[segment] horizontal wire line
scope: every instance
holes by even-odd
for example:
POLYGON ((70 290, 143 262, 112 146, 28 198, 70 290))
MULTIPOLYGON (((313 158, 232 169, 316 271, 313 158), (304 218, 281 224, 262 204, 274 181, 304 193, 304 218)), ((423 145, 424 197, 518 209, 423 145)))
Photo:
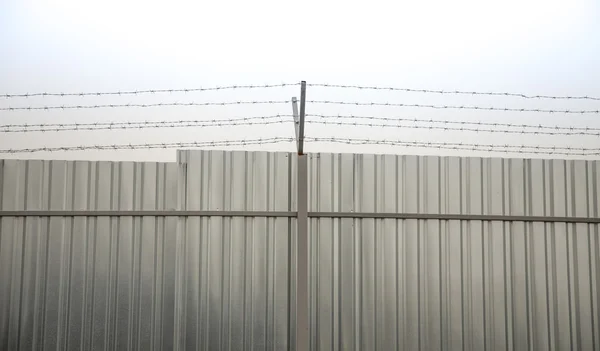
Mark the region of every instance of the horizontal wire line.
POLYGON ((485 144, 438 142, 409 141, 403 140, 385 140, 352 138, 322 137, 313 137, 307 136, 304 140, 308 142, 315 142, 338 143, 353 145, 381 145, 410 147, 442 149, 497 152, 535 154, 552 154, 582 156, 591 156, 600 155, 600 148, 589 148, 546 146, 517 145, 485 144))
POLYGON ((37 92, 35 93, 9 94, 0 94, 0 97, 8 98, 48 97, 87 96, 100 96, 115 95, 119 96, 126 95, 156 94, 163 93, 185 93, 211 91, 231 90, 242 89, 253 89, 276 88, 300 85, 299 81, 298 83, 265 84, 263 85, 235 85, 200 88, 176 89, 159 89, 137 90, 121 91, 99 92, 62 93, 37 92))
MULTIPOLYGON (((353 138, 319 137, 306 136, 305 141, 311 142, 342 143, 352 145, 380 145, 457 150, 514 153, 583 156, 595 156, 600 155, 600 148, 585 148, 550 146, 514 145, 484 144, 441 142, 408 141, 402 140, 384 140, 353 138)), ((10 154, 23 153, 98 150, 132 150, 212 147, 240 146, 273 144, 287 142, 294 142, 294 138, 275 137, 266 138, 239 140, 207 141, 191 142, 157 143, 134 144, 90 145, 54 147, 46 147, 15 149, 0 149, 0 153, 6 153, 10 154)))
POLYGON ((34 110, 49 110, 82 109, 116 108, 127 108, 129 107, 142 108, 176 106, 215 106, 238 105, 255 105, 278 104, 287 104, 290 102, 286 100, 265 100, 263 101, 241 101, 219 102, 196 102, 182 103, 178 102, 168 103, 138 104, 109 104, 87 105, 74 105, 52 106, 36 106, 14 107, 1 107, 0 111, 34 110))
MULTIPOLYGON (((202 123, 202 121, 183 123, 178 122, 153 124, 151 123, 143 123, 96 125, 85 126, 75 125, 64 125, 57 127, 18 127, 14 126, 10 127, 0 128, 0 132, 7 133, 54 132, 81 131, 112 131, 125 130, 146 129, 200 127, 200 128, 250 126, 261 125, 263 126, 287 123, 291 121, 280 119, 277 120, 252 121, 233 123, 227 121, 215 123, 202 123)), ((419 129, 433 130, 487 133, 518 134, 545 135, 556 136, 600 136, 600 132, 596 133, 575 131, 571 132, 554 132, 538 131, 479 128, 417 125, 403 124, 392 125, 388 124, 351 122, 319 120, 306 120, 307 124, 360 127, 369 127, 419 129)))
POLYGON ((291 115, 273 115, 275 116, 252 117, 217 120, 187 120, 165 121, 151 121, 109 122, 85 123, 73 123, 35 124, 24 124, 0 125, 0 132, 9 133, 48 132, 77 131, 114 130, 125 130, 155 128, 171 128, 194 127, 215 127, 238 126, 263 125, 281 124, 289 122, 293 124, 293 120, 287 120, 283 117, 291 117, 291 115))
MULTIPOLYGON (((363 138, 335 138, 328 138, 333 139, 361 143, 371 143, 373 142, 378 143, 382 142, 389 143, 402 143, 447 146, 453 146, 495 148, 512 148, 521 149, 542 150, 579 151, 600 152, 600 148, 567 147, 559 146, 548 146, 526 145, 496 144, 461 143, 451 142, 438 142, 416 141, 394 140, 383 140, 363 138)), ((318 138, 313 138, 317 141, 323 141, 318 138)))
MULTIPOLYGON (((85 96, 112 96, 149 94, 172 93, 184 93, 227 90, 246 89, 255 89, 276 88, 294 86, 300 85, 300 81, 295 83, 268 84, 256 85, 237 85, 206 87, 189 88, 171 89, 155 89, 101 92, 58 93, 44 92, 26 93, 0 94, 0 97, 7 98, 50 97, 85 96)), ((577 100, 589 100, 600 101, 600 97, 588 96, 563 96, 541 95, 530 95, 521 93, 505 92, 491 92, 450 90, 420 89, 377 86, 346 85, 342 84, 308 83, 306 86, 343 89, 373 90, 386 91, 400 91, 404 92, 461 95, 507 96, 529 99, 577 100)))
POLYGON ((473 95, 496 96, 500 96, 515 97, 529 99, 541 99, 564 100, 591 100, 600 101, 600 97, 586 96, 562 96, 540 95, 529 95, 521 93, 501 92, 487 92, 471 91, 449 90, 440 90, 418 89, 391 87, 371 86, 349 85, 331 84, 315 83, 311 83, 306 86, 330 88, 348 89, 369 90, 394 91, 398 91, 416 93, 424 93, 450 95, 473 95))
POLYGON ((471 125, 494 127, 525 128, 550 130, 561 131, 584 131, 589 132, 593 131, 600 132, 600 128, 590 127, 556 126, 537 124, 524 124, 502 123, 492 122, 449 120, 439 120, 420 118, 387 117, 382 117, 366 115, 346 115, 338 114, 334 115, 322 114, 306 114, 307 117, 316 117, 326 119, 359 119, 372 121, 399 122, 397 121, 419 123, 442 124, 471 125))
POLYGON ((512 108, 480 106, 469 106, 447 105, 412 104, 379 102, 353 102, 341 101, 319 100, 310 100, 306 103, 340 105, 365 106, 377 106, 400 107, 427 108, 436 109, 450 109, 473 110, 502 111, 509 112, 526 112, 549 113, 580 114, 599 114, 600 110, 564 110, 542 109, 512 108))
MULTIPOLYGON (((125 104, 107 104, 85 105, 66 105, 44 106, 36 106, 0 107, 0 111, 14 111, 25 110, 29 111, 36 110, 55 110, 78 109, 122 108, 127 108, 131 107, 138 108, 163 107, 174 106, 215 106, 238 105, 255 105, 278 104, 289 104, 288 100, 264 100, 262 101, 240 101, 218 102, 189 102, 185 103, 179 102, 164 103, 138 104, 129 103, 125 104)), ((306 103, 337 105, 366 106, 408 107, 415 108, 448 109, 477 110, 515 112, 557 113, 568 114, 600 114, 600 110, 571 110, 565 109, 561 110, 547 109, 511 108, 489 106, 447 105, 413 104, 378 102, 353 102, 341 101, 319 100, 310 100, 306 103)))
POLYGON ((518 130, 502 129, 482 128, 460 127, 439 126, 431 125, 392 124, 376 123, 346 122, 341 121, 313 120, 307 120, 306 123, 313 124, 343 126, 368 127, 393 128, 420 129, 433 130, 450 131, 491 133, 514 134, 548 135, 553 136, 593 136, 600 137, 600 132, 568 131, 558 131, 554 132, 534 130, 518 130))
MULTIPOLYGON (((553 135, 579 135, 600 136, 600 128, 582 127, 568 127, 499 123, 476 122, 423 119, 393 118, 369 116, 357 116, 307 115, 306 124, 393 128, 421 129, 450 131, 500 133, 511 134, 553 135), (363 119, 369 122, 361 122, 345 121, 342 119, 363 119), (517 128, 521 129, 498 129, 498 126, 517 128), (460 127, 451 127, 447 124, 460 125, 460 127), (480 125, 494 127, 492 128, 481 128, 480 125), (476 125, 476 128, 465 127, 469 125, 476 125), (383 121, 387 123, 377 123, 372 121, 383 121), (405 121, 415 124, 400 123, 405 121), (428 125, 418 125, 423 122, 428 125), (310 119, 317 117, 316 121, 310 119), (389 124, 393 121, 397 124, 389 124)), ((0 125, 0 132, 9 133, 80 131, 111 130, 122 130, 156 128, 210 127, 244 126, 281 124, 293 121, 284 119, 284 117, 291 118, 291 115, 275 115, 271 116, 261 116, 215 120, 138 121, 118 122, 72 123, 36 124, 14 124, 0 125)))
POLYGON ((51 147, 23 148, 19 149, 0 149, 0 153, 10 154, 21 153, 49 152, 99 150, 103 151, 118 150, 131 150, 154 149, 188 148, 209 147, 215 147, 240 146, 273 144, 289 142, 293 142, 295 138, 275 137, 270 138, 247 139, 233 140, 210 141, 188 142, 153 143, 137 144, 122 144, 100 145, 89 145, 73 146, 51 147))

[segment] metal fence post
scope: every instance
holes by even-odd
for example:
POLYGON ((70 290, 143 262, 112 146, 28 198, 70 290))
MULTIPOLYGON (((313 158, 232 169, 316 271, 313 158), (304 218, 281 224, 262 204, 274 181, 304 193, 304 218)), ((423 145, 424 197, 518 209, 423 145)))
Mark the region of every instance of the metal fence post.
POLYGON ((309 302, 308 279, 308 241, 307 232, 308 222, 307 199, 307 155, 298 155, 297 170, 298 168, 297 205, 297 256, 296 269, 297 277, 296 290, 296 351, 309 351, 309 302))
POLYGON ((304 130, 306 91, 306 81, 301 81, 300 113, 298 113, 297 101, 296 98, 292 98, 292 104, 298 154, 297 157, 297 215, 296 278, 296 351, 308 351, 310 338, 309 323, 308 259, 309 259, 307 230, 308 226, 308 208, 307 204, 308 198, 308 189, 307 156, 303 153, 304 130))

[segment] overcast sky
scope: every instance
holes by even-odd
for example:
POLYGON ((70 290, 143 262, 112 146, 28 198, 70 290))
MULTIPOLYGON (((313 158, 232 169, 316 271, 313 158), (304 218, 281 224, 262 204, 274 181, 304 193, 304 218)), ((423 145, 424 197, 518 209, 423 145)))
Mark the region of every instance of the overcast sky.
MULTIPOLYGON (((81 92, 208 87, 226 85, 295 82, 370 85, 421 89, 506 91, 530 94, 600 96, 600 5, 594 0, 416 1, 306 1, 290 3, 279 1, 160 1, 109 0, 93 2, 71 0, 51 1, 0 0, 0 94, 43 92, 81 92)), ((294 137, 292 122, 282 125, 245 127, 156 129, 139 131, 34 133, 0 133, 0 149, 27 147, 201 141, 279 136, 294 137)), ((97 122, 146 120, 215 119, 290 114, 290 105, 130 108, 57 111, 0 111, 0 124, 97 122)), ((600 138, 592 136, 521 136, 491 133, 428 131, 400 128, 364 128, 306 125, 307 136, 457 142, 600 147, 600 138)), ((599 114, 574 115, 379 107, 336 106, 309 104, 306 113, 372 115, 383 117, 415 118, 600 127, 599 114)), ((600 101, 523 100, 518 98, 433 95, 414 93, 327 89, 308 87, 308 99, 326 100, 557 109, 599 109, 600 101)), ((118 97, 30 98, 0 98, 0 107, 117 103, 195 102, 250 100, 285 100, 300 94, 297 86, 282 88, 118 97)), ((0 156, 5 157, 71 159, 143 160, 174 161, 175 150, 148 151, 43 153, 0 156)), ((453 155, 457 152, 397 147, 312 144, 306 145, 309 152, 362 152, 453 155)), ((293 144, 282 144, 251 148, 258 150, 294 150, 293 144)))

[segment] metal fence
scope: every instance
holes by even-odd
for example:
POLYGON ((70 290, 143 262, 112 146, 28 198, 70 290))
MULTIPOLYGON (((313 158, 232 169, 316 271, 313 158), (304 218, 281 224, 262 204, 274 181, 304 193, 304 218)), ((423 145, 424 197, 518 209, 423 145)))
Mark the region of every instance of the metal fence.
POLYGON ((298 303, 297 268, 297 235, 304 207, 297 194, 306 186, 308 258, 307 314, 310 329, 306 341, 311 350, 567 350, 591 350, 600 348, 600 261, 599 210, 600 161, 585 161, 325 154, 303 155, 307 170, 304 184, 300 157, 294 153, 179 151, 177 163, 34 161, 0 160, 0 350, 58 349, 295 350, 303 342, 297 338, 298 303))

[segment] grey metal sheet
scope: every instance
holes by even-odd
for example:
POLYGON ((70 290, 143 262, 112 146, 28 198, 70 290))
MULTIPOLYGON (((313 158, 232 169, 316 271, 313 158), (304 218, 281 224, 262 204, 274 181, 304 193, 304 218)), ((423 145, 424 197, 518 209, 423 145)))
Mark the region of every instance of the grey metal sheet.
POLYGON ((599 225, 544 223, 374 219, 311 219, 311 341, 313 350, 436 350, 530 349, 537 350, 595 350, 599 347, 598 278, 600 256, 599 225))
MULTIPOLYGON (((121 349, 161 349, 172 345, 174 336, 175 272, 176 243, 172 238, 178 227, 177 218, 84 218, 53 217, 49 218, 4 218, 0 218, 0 350, 60 349, 71 350, 114 348, 121 349)), ((174 209, 177 205, 177 165, 160 163, 67 162, 63 161, 22 161, 0 160, 1 210, 137 210, 174 209)))
MULTIPOLYGON (((0 350, 52 349, 229 349, 280 350, 295 346, 295 280, 295 218, 196 217, 172 217, 66 218, 0 218, 0 350)), ((534 223, 477 220, 310 218, 309 222, 311 346, 313 350, 548 349, 598 350, 600 337, 600 229, 598 224, 534 223)), ((598 217, 600 175, 597 161, 534 160, 320 154, 309 156, 309 211, 485 215, 598 217)), ((285 153, 181 151, 178 163, 0 161, 0 210, 259 211, 295 212, 296 208, 296 156, 285 153)))
MULTIPOLYGON (((311 273, 311 344, 313 350, 481 350, 485 349, 582 350, 598 349, 600 337, 600 242, 598 224, 534 223, 473 220, 469 221, 422 219, 311 218, 310 223, 311 273)), ((599 162, 436 157, 310 154, 311 181, 309 207, 311 211, 375 212, 460 213, 470 215, 550 216, 597 216, 600 179, 599 162)))
MULTIPOLYGON (((290 277, 294 267, 290 265, 290 255, 295 249, 295 218, 210 218, 188 217, 182 219, 184 255, 180 257, 181 277, 177 324, 179 332, 177 346, 182 350, 194 349, 209 350, 285 350, 295 344, 293 325, 289 322, 295 318, 295 310, 288 308, 295 298, 293 281, 290 277)), ((295 198, 292 171, 295 166, 295 155, 286 153, 201 151, 179 151, 181 208, 186 210, 235 211, 293 211, 295 198)))
POLYGON ((310 154, 309 159, 310 179, 309 212, 355 212, 461 214, 527 216, 556 216, 599 217, 598 193, 600 178, 600 161, 521 159, 377 155, 329 154, 310 154))
POLYGON ((177 209, 177 189, 178 169, 176 163, 136 162, 108 162, 15 160, 0 160, 1 199, 0 210, 162 210, 177 209))
POLYGON ((179 183, 180 195, 182 209, 190 210, 231 211, 295 211, 295 184, 296 164, 295 155, 291 153, 246 152, 234 151, 230 152, 218 151, 178 151, 178 160, 181 178, 179 183))
POLYGON ((294 286, 289 277, 292 268, 289 263, 291 233, 295 231, 295 220, 286 218, 209 218, 187 217, 178 240, 181 253, 177 258, 178 275, 176 284, 178 288, 175 323, 176 327, 176 349, 183 350, 287 350, 294 342, 290 319, 290 299, 294 298, 294 286))

